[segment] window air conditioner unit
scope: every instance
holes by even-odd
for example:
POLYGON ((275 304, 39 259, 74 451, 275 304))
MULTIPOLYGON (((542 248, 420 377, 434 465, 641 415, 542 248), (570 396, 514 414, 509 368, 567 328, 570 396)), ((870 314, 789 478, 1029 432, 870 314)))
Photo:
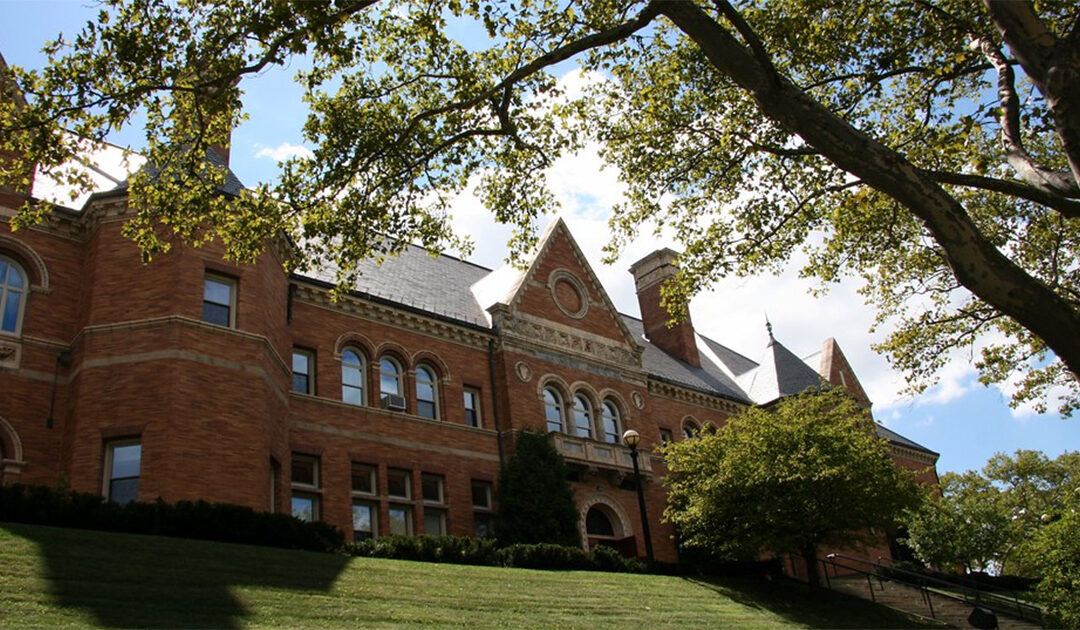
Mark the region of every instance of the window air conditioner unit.
POLYGON ((381 396, 381 405, 383 409, 397 411, 405 411, 406 407, 404 397, 392 394, 385 394, 381 396))

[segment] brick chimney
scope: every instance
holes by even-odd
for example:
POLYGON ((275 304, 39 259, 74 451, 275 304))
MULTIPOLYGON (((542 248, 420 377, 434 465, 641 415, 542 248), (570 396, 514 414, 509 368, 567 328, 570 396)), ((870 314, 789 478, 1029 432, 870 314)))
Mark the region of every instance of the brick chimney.
POLYGON ((629 270, 633 274, 646 337, 650 342, 669 354, 688 364, 699 367, 701 366, 693 325, 688 311, 678 324, 668 327, 671 314, 661 303, 660 291, 662 286, 678 272, 676 261, 678 255, 675 251, 666 248, 651 253, 632 265, 629 270))

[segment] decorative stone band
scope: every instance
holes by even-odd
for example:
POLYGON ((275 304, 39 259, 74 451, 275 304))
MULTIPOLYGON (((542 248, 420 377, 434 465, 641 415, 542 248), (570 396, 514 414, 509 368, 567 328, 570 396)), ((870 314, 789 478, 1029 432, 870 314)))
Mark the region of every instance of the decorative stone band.
POLYGON ((648 386, 650 394, 692 404, 733 414, 738 412, 744 407, 736 403, 719 397, 695 390, 660 381, 649 379, 648 386))
POLYGON ((376 303, 356 296, 346 295, 333 302, 327 290, 300 283, 298 283, 295 299, 323 308, 344 313, 385 325, 422 334, 442 340, 448 340, 472 347, 486 348, 490 335, 461 326, 386 305, 376 303))

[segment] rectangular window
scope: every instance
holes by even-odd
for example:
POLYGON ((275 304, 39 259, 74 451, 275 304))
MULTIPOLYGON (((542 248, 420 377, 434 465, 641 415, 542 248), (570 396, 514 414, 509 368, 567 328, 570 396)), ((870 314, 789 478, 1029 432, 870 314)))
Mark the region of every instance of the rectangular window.
POLYGON ((482 427, 480 401, 480 394, 479 390, 472 388, 465 388, 464 394, 465 421, 468 427, 482 427))
POLYGON ((352 507, 352 515, 354 540, 360 540, 371 538, 377 534, 377 510, 375 504, 364 502, 354 501, 352 507))
POLYGON ((439 536, 446 535, 446 511, 441 509, 429 508, 424 508, 424 535, 439 536))
POLYGON ((488 537, 494 535, 494 515, 491 510, 493 504, 492 493, 492 484, 486 481, 474 480, 471 483, 474 529, 474 535, 479 538, 488 537))
POLYGON ((292 391, 304 394, 314 394, 313 377, 314 356, 312 352, 305 350, 294 348, 292 359, 292 391))
POLYGON ((352 492, 361 494, 374 495, 377 491, 377 485, 376 468, 370 465, 358 463, 352 463, 351 472, 351 484, 352 492))
POLYGON ((292 485, 291 512, 294 517, 307 521, 314 521, 320 519, 320 504, 321 498, 318 492, 320 482, 319 457, 310 455, 293 454, 291 461, 291 481, 292 485))
POLYGON ((291 500, 291 506, 292 516, 304 521, 309 522, 315 521, 319 519, 319 501, 320 497, 316 494, 294 491, 291 500))
POLYGON ((391 535, 412 535, 413 530, 412 515, 412 508, 408 506, 395 505, 391 505, 389 509, 389 523, 391 535))
POLYGON ((488 482, 484 481, 473 480, 471 484, 472 492, 472 504, 474 508, 491 509, 492 503, 492 484, 488 482))
POLYGON ((411 472, 406 470, 394 469, 387 469, 387 492, 390 497, 405 499, 411 499, 411 472))
POLYGON ((672 442, 672 434, 670 430, 661 428, 660 431, 660 437, 662 444, 666 444, 672 442))
POLYGON ((236 282, 226 277, 207 273, 204 278, 204 295, 202 317, 202 321, 209 323, 227 327, 235 327, 236 282))
POLYGON ((137 440, 123 440, 106 444, 105 453, 105 474, 104 493, 107 500, 120 504, 124 504, 137 500, 141 463, 141 442, 137 440))
POLYGON ((494 535, 494 515, 490 513, 474 512, 474 536, 478 538, 490 537, 494 535))
POLYGON ((422 492, 424 502, 429 503, 441 504, 445 502, 444 495, 444 477, 440 475, 426 473, 422 475, 422 492))
POLYGON ((293 485, 301 485, 309 487, 319 487, 319 482, 318 457, 307 455, 294 454, 292 458, 291 480, 293 485))

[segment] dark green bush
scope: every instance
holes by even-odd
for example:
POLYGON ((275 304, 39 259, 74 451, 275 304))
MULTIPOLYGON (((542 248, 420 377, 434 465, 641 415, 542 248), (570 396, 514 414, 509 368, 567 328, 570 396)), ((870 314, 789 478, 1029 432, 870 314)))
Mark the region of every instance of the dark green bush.
POLYGON ((613 548, 601 545, 593 548, 590 554, 594 570, 610 572, 624 572, 641 573, 646 571, 647 567, 645 563, 635 558, 628 558, 622 555, 613 548))
POLYGON ((590 570, 595 569, 592 560, 588 554, 580 548, 546 543, 538 544, 517 544, 508 546, 499 551, 500 565, 508 567, 555 570, 590 570))
POLYGON ((122 505, 105 501, 101 496, 45 487, 15 484, 0 487, 0 521, 4 521, 87 529, 191 538, 317 551, 333 551, 341 548, 344 540, 342 533, 331 525, 319 522, 307 523, 285 514, 259 512, 249 508, 230 504, 182 501, 171 505, 160 500, 153 503, 134 502, 122 505))
POLYGON ((360 556, 458 564, 494 566, 498 564, 496 543, 493 539, 444 536, 389 536, 391 537, 372 538, 351 543, 346 549, 351 555, 360 556))

